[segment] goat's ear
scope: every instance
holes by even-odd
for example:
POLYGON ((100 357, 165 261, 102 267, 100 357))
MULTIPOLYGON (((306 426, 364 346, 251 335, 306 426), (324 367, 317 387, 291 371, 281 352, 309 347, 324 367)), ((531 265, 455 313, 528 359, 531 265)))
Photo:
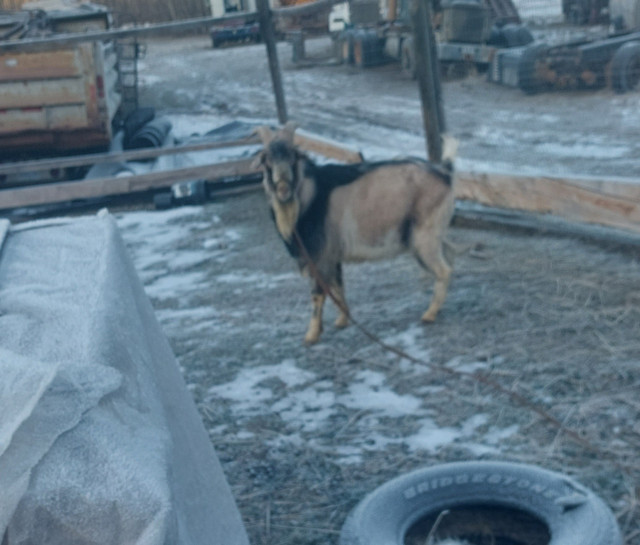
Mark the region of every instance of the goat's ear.
POLYGON ((254 159, 251 164, 251 168, 254 169, 258 169, 262 167, 265 163, 266 155, 265 151, 262 151, 258 153, 254 159))
POLYGON ((271 129, 267 126, 260 126, 255 130, 255 134, 259 136, 262 141, 263 145, 266 146, 274 139, 275 135, 271 129))
POLYGON ((294 134, 298 126, 295 122, 288 121, 283 128, 281 132, 283 138, 289 143, 293 146, 293 140, 294 134))

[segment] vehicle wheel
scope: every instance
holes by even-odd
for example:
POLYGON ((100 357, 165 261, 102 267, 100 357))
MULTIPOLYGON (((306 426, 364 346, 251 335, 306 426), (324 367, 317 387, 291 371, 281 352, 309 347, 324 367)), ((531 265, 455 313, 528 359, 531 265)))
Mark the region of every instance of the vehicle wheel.
POLYGON ((640 80, 640 42, 636 41, 632 41, 621 46, 615 53, 611 62, 611 80, 613 89, 620 94, 626 92, 636 89, 640 80))
POLYGON ((476 542, 477 535, 491 535, 492 542, 501 543, 564 545, 572 544, 589 545, 621 545, 622 541, 619 528, 611 511, 595 494, 566 476, 533 466, 500 462, 463 462, 442 465, 415 471, 387 482, 361 501, 348 517, 342 529, 339 545, 399 545, 424 542, 439 519, 434 540, 448 538, 476 542))
POLYGON ((139 107, 129 113, 123 122, 122 128, 124 133, 123 142, 123 149, 129 149, 129 145, 134 135, 148 123, 154 120, 156 112, 154 107, 139 107))
POLYGON ((528 94, 534 94, 543 90, 545 84, 539 74, 539 65, 548 47, 543 44, 535 44, 526 48, 523 52, 518 63, 518 85, 521 90, 528 94))
POLYGON ((534 41, 534 38, 530 31, 524 25, 511 24, 507 24, 499 30, 502 40, 506 47, 519 47, 528 45, 534 41))
POLYGON ((401 64, 402 72, 406 75, 412 79, 416 79, 416 73, 415 52, 413 43, 413 39, 409 37, 403 40, 401 48, 401 64))
POLYGON ((340 39, 341 47, 340 51, 341 59, 344 64, 352 65, 354 62, 354 33, 348 30, 343 32, 340 39))
POLYGON ((380 64, 383 58, 383 44, 376 32, 363 31, 354 35, 353 44, 353 61, 355 66, 359 68, 363 68, 375 65, 380 64))

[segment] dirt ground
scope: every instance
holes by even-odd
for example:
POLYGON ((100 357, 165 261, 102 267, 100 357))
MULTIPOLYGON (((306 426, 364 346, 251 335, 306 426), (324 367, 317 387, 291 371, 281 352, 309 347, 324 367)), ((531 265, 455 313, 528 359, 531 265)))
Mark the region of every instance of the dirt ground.
MULTIPOLYGON (((411 258, 345 267, 347 296, 355 319, 384 341, 405 350, 424 363, 407 362, 375 345, 354 326, 338 331, 331 327, 336 311, 328 304, 322 342, 308 349, 301 343, 311 310, 307 281, 299 277, 274 230, 262 194, 256 192, 195 207, 162 212, 133 212, 118 214, 123 235, 173 348, 233 490, 253 545, 335 544, 346 515, 363 496, 387 480, 412 469, 446 461, 494 459, 533 463, 571 475, 603 497, 616 515, 628 545, 640 545, 640 397, 640 247, 601 242, 548 232, 495 229, 458 220, 451 231, 452 242, 469 250, 458 256, 449 295, 437 323, 424 327, 419 321, 432 287, 411 258), (582 437, 580 444, 536 413, 472 378, 476 373, 529 400, 582 437)), ((639 94, 615 96, 608 90, 527 97, 474 76, 444 84, 449 129, 461 140, 461 163, 532 172, 544 169, 583 174, 629 175, 638 173, 639 94)), ((415 87, 391 65, 360 74, 340 65, 291 70, 283 59, 285 85, 291 113, 306 129, 361 147, 371 155, 422 151, 420 110, 415 87)), ((199 118, 273 120, 275 114, 263 51, 257 46, 211 50, 205 37, 151 43, 141 69, 143 102, 197 127, 199 118)), ((287 55, 286 44, 280 44, 281 58, 287 55)))
MULTIPOLYGON (((640 92, 618 95, 609 89, 582 92, 546 93, 527 97, 519 90, 491 83, 482 74, 443 82, 443 98, 447 128, 460 142, 458 168, 523 173, 638 177, 640 173, 640 122, 640 92)), ((423 124, 416 83, 403 76, 395 63, 365 70, 319 63, 308 68, 297 68, 291 64, 290 45, 280 42, 278 49, 289 116, 303 128, 357 147, 364 151, 366 157, 417 154, 424 156, 423 124)), ((164 111, 204 116, 212 115, 230 119, 245 118, 274 122, 277 117, 264 47, 260 45, 212 50, 207 36, 196 38, 148 42, 148 57, 141 63, 141 104, 158 106, 164 111)), ((306 41, 309 59, 323 59, 332 52, 329 38, 306 41)))

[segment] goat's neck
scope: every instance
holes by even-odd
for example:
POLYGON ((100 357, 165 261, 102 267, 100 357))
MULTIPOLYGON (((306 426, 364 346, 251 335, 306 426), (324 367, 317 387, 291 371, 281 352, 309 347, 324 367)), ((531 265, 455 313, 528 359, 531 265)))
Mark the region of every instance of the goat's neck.
POLYGON ((300 206, 298 200, 296 199, 286 203, 281 203, 274 198, 272 202, 272 207, 274 212, 276 225, 277 229, 284 240, 288 242, 292 241, 293 235, 300 213, 300 206))
POLYGON ((305 157, 301 157, 297 162, 296 169, 297 167, 298 186, 293 200, 286 203, 282 203, 273 198, 272 203, 272 207, 274 211, 276 224, 278 231, 285 241, 289 242, 291 241, 299 219, 309 207, 315 198, 316 190, 314 180, 308 175, 307 168, 311 160, 305 157))

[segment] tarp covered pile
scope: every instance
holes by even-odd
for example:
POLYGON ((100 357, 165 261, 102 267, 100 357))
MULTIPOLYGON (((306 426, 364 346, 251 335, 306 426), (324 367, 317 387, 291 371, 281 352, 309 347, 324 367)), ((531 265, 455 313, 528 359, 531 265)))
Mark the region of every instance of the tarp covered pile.
POLYGON ((173 357, 127 254, 113 219, 109 215, 67 221, 31 223, 7 229, 7 224, 0 224, 0 541, 5 545, 25 544, 70 545, 93 544, 204 544, 245 545, 248 540, 230 489, 173 357))

